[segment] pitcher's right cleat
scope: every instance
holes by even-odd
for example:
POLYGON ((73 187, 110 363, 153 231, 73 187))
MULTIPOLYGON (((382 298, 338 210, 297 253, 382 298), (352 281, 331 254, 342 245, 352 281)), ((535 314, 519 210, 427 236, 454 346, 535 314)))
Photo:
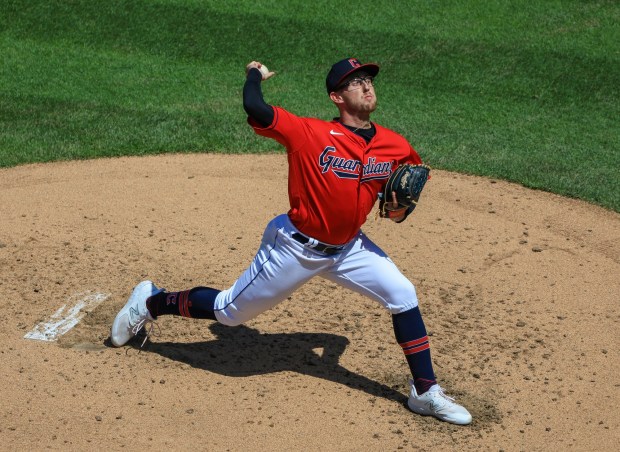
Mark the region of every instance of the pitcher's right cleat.
POLYGON ((163 289, 159 289, 150 281, 143 281, 136 286, 124 307, 118 313, 112 325, 110 337, 112 344, 117 347, 123 346, 131 339, 136 336, 147 323, 155 321, 147 309, 146 302, 148 298, 163 291, 163 289))
POLYGON ((418 395, 412 381, 411 384, 411 392, 408 401, 408 405, 409 409, 418 414, 425 415, 431 415, 439 419, 453 424, 462 425, 466 425, 472 423, 472 416, 465 408, 457 404, 454 399, 444 394, 442 389, 438 384, 434 385, 425 393, 418 395))

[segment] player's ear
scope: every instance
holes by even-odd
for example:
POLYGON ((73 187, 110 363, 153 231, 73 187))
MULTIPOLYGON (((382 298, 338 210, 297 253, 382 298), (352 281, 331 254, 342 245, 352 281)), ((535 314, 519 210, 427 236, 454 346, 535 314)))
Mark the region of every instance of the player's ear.
POLYGON ((330 99, 335 103, 337 104, 341 104, 344 103, 344 100, 342 95, 337 92, 333 91, 329 94, 330 99))

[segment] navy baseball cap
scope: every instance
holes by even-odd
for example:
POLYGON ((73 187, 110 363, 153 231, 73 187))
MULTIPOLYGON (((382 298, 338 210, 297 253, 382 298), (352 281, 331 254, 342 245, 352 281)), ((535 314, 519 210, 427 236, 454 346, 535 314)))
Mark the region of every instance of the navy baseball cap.
POLYGON ((345 78, 351 74, 357 71, 363 70, 373 77, 377 75, 379 71, 379 66, 373 63, 363 64, 356 58, 346 58, 334 64, 327 76, 326 81, 326 86, 328 94, 336 90, 345 78))

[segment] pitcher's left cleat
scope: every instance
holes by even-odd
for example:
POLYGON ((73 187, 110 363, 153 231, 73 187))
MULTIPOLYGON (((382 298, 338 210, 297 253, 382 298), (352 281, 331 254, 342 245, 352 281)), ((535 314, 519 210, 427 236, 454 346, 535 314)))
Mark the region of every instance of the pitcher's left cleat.
POLYGON ((117 347, 123 346, 131 339, 138 334, 143 327, 149 322, 154 322, 155 320, 148 311, 146 304, 147 299, 152 296, 163 291, 163 289, 159 289, 150 281, 143 281, 136 286, 124 307, 118 313, 112 325, 110 337, 112 344, 117 347))
POLYGON ((408 401, 408 405, 409 409, 418 414, 425 415, 431 415, 439 419, 453 424, 462 425, 466 425, 472 423, 472 416, 465 408, 457 404, 454 399, 446 395, 438 384, 434 385, 424 394, 418 395, 412 381, 411 382, 411 392, 408 401))

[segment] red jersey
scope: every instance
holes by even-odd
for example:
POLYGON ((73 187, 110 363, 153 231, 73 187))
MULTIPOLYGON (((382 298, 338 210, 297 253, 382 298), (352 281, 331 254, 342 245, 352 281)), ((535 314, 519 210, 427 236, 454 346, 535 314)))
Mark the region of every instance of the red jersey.
POLYGON ((267 128, 261 127, 249 118, 249 122, 257 134, 274 139, 286 147, 289 167, 288 188, 290 207, 288 214, 292 222, 300 232, 327 244, 340 245, 348 242, 355 236, 371 211, 379 193, 393 168, 402 163, 422 163, 418 154, 404 137, 375 123, 376 133, 369 143, 335 120, 331 122, 313 118, 299 117, 279 107, 274 107, 274 120, 267 128))

